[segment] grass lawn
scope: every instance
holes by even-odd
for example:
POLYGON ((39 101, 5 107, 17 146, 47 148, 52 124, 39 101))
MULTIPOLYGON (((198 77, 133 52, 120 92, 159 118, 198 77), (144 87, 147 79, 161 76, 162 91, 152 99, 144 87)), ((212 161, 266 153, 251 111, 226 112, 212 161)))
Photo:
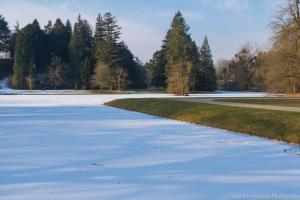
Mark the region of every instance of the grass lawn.
POLYGON ((140 112, 183 121, 231 130, 250 134, 293 143, 300 144, 300 113, 287 112, 283 111, 276 111, 259 109, 245 108, 227 106, 206 104, 186 102, 170 100, 150 99, 124 99, 122 100, 117 100, 106 103, 106 105, 140 112))
POLYGON ((238 103, 254 104, 267 105, 283 106, 294 107, 300 107, 300 99, 282 98, 281 99, 275 98, 222 98, 218 99, 214 99, 217 101, 229 102, 238 103))

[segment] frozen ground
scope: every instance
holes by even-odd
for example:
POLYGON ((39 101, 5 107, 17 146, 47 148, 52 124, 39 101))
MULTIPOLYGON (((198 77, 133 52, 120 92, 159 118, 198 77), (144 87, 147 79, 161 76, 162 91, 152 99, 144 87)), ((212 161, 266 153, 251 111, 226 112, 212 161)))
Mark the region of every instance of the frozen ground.
POLYGON ((117 98, 164 97, 168 95, 107 95, 73 96, 51 95, 47 96, 37 95, 0 95, 0 200, 200 200, 247 199, 261 196, 244 196, 248 195, 263 195, 269 199, 283 199, 273 195, 283 195, 289 199, 300 199, 300 160, 299 151, 297 147, 274 141, 243 135, 222 130, 189 124, 103 106, 103 102, 117 98))

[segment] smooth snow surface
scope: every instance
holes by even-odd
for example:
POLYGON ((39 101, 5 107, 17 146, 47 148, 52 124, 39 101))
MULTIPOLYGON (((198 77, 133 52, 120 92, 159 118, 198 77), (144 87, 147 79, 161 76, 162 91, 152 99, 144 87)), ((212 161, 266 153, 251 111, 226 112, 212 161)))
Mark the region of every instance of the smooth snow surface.
POLYGON ((64 96, 60 95, 54 96, 29 96, 5 95, 0 97, 0 200, 200 200, 247 199, 261 195, 286 195, 292 195, 293 199, 300 199, 300 158, 299 149, 291 145, 208 127, 194 125, 104 106, 100 104, 107 101, 118 98, 167 97, 167 95, 149 94, 147 95, 126 95, 64 96))

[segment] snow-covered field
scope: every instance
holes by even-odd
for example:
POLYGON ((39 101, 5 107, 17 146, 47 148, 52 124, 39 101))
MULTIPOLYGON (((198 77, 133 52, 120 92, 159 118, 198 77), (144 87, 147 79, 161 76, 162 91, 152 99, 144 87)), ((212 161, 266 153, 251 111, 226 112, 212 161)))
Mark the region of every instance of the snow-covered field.
MULTIPOLYGON (((168 97, 168 95, 156 94, 140 95, 21 95, 0 95, 0 200, 193 200, 254 199, 300 199, 300 158, 298 147, 264 139, 240 134, 218 129, 195 125, 117 109, 100 105, 104 102, 117 98, 168 97)), ((258 96, 263 96, 263 94, 251 94, 258 96)), ((232 93, 222 95, 238 95, 232 93)), ((244 96, 250 94, 238 94, 244 96)))

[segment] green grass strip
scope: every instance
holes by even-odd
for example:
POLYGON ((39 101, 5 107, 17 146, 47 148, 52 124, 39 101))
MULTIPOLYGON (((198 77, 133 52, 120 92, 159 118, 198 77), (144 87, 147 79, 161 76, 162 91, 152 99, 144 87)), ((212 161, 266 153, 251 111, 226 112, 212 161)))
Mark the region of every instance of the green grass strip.
POLYGON ((115 107, 154 115, 172 119, 178 120, 214 127, 230 130, 273 139, 279 140, 291 143, 300 144, 300 113, 281 111, 276 111, 260 109, 245 108, 219 105, 215 105, 199 103, 184 102, 171 100, 149 99, 123 99, 121 100, 116 100, 105 104, 107 105, 115 107))

